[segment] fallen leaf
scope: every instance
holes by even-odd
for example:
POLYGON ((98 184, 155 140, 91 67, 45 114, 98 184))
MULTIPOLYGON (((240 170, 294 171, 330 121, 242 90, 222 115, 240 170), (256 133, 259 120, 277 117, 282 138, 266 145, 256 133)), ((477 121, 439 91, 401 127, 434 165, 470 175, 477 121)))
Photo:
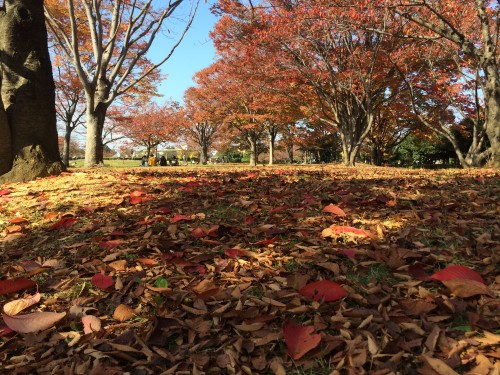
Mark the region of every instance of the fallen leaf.
POLYGON ((334 282, 327 280, 321 280, 306 285, 299 290, 300 294, 308 298, 312 299, 316 301, 320 301, 329 302, 338 300, 344 298, 347 294, 346 290, 340 285, 334 282))
POLYGON ((21 311, 39 302, 41 298, 40 292, 32 296, 27 298, 23 298, 15 300, 9 302, 4 305, 3 310, 6 314, 13 316, 16 315, 21 311))
POLYGON ((95 316, 91 315, 87 315, 82 317, 82 322, 84 330, 84 333, 87 334, 100 331, 101 329, 101 320, 95 316))
POLYGON ((493 292, 483 283, 471 279, 467 279, 453 278, 453 279, 442 281, 451 292, 458 297, 465 298, 471 297, 477 295, 488 295, 493 297, 493 292))
POLYGON ((77 219, 73 217, 64 217, 55 223, 49 228, 52 230, 63 229, 67 229, 71 228, 73 224, 77 221, 77 219))
POLYGON ((184 215, 180 214, 176 214, 171 220, 172 223, 175 223, 179 221, 187 221, 191 220, 191 217, 184 215))
POLYGON ((292 322, 286 322, 283 328, 283 336, 288 349, 288 353, 293 360, 299 359, 311 350, 317 347, 321 340, 321 336, 318 334, 312 334, 315 330, 314 326, 305 326, 297 325, 292 322))
POLYGON ((130 319, 134 316, 135 312, 130 306, 122 304, 121 304, 116 307, 116 308, 113 315, 113 318, 118 321, 123 322, 130 319))
POLYGON ((99 274, 94 275, 91 280, 92 285, 93 285, 98 288, 104 290, 114 285, 114 282, 112 277, 108 275, 106 275, 102 273, 97 273, 99 274))
POLYGON ((480 274, 475 271, 467 266, 457 265, 450 265, 445 268, 437 272, 430 276, 431 279, 442 281, 446 281, 454 279, 463 279, 474 280, 484 284, 484 281, 480 274))
POLYGON ((323 208, 323 212, 331 213, 338 216, 343 217, 347 216, 346 215, 345 211, 343 210, 339 207, 335 205, 331 204, 329 204, 323 208))
POLYGON ((20 290, 26 289, 34 286, 37 284, 33 281, 28 279, 9 279, 5 280, 1 280, 0 283, 0 295, 3 295, 16 292, 20 290))
POLYGON ((52 312, 38 312, 34 313, 11 316, 3 313, 3 318, 6 325, 11 329, 16 332, 24 333, 28 333, 40 331, 50 328, 57 322, 63 318, 67 314, 64 312, 60 313, 52 312))
POLYGON ((449 366, 443 361, 437 358, 433 358, 423 354, 422 358, 428 365, 440 375, 458 375, 458 373, 456 372, 449 366))

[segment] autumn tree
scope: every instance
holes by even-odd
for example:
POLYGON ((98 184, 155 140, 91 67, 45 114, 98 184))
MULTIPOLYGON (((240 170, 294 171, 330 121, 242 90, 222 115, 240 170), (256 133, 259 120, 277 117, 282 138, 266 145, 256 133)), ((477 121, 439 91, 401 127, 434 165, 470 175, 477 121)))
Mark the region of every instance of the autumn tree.
POLYGON ((120 126, 121 130, 119 132, 132 141, 133 145, 145 147, 149 156, 157 146, 168 141, 175 142, 178 138, 178 124, 181 120, 181 113, 178 102, 168 102, 161 106, 152 102, 137 108, 127 116, 122 117, 123 121, 120 126))
MULTIPOLYGON (((463 97, 468 94, 469 113, 460 116, 474 119, 473 137, 468 152, 462 156, 457 146, 457 140, 452 137, 449 124, 443 123, 438 132, 452 143, 463 166, 479 166, 490 157, 492 166, 500 166, 500 88, 499 55, 500 6, 498 1, 479 0, 464 2, 455 0, 439 1, 395 1, 370 2, 370 5, 379 5, 389 10, 395 15, 394 19, 402 24, 402 35, 411 36, 412 40, 427 41, 427 45, 433 44, 435 55, 426 54, 427 75, 432 79, 434 92, 446 100, 448 107, 454 105, 454 111, 464 112, 463 97), (460 92, 448 90, 450 82, 455 86, 460 85, 464 88, 460 92), (447 52, 448 64, 442 64, 443 51, 447 52), (491 147, 485 148, 484 133, 488 138, 491 147), (439 49, 440 53, 435 53, 439 49)), ((419 95, 419 85, 407 79, 414 98, 419 95)), ((421 116, 422 120, 426 121, 425 116, 421 116)), ((406 76, 415 79, 414 75, 406 76)))
POLYGON ((42 177, 59 173, 64 169, 58 150, 54 89, 54 84, 47 40, 47 33, 44 21, 42 1, 12 0, 5 0, 0 7, 0 87, 1 94, 0 107, 0 183, 32 180, 37 177, 42 177))
POLYGON ((103 130, 108 108, 118 97, 130 94, 147 94, 155 89, 155 83, 160 77, 158 68, 168 60, 181 41, 190 26, 198 4, 196 0, 190 1, 191 7, 185 21, 185 26, 178 36, 166 50, 163 58, 158 62, 152 62, 146 56, 159 34, 167 31, 169 21, 176 17, 182 5, 189 2, 182 0, 171 0, 164 2, 155 2, 151 0, 137 0, 75 1, 51 0, 46 2, 45 15, 53 37, 61 47, 65 55, 73 64, 85 91, 87 109, 86 114, 86 147, 85 166, 92 166, 101 164, 103 160, 103 130))
POLYGON ((273 62, 268 71, 268 76, 277 76, 291 88, 292 81, 302 86, 307 85, 315 94, 314 100, 306 103, 318 119, 337 128, 342 139, 343 157, 345 165, 354 165, 357 154, 363 142, 369 134, 376 108, 384 101, 387 82, 395 77, 389 68, 387 52, 397 46, 386 39, 385 35, 358 29, 352 24, 351 17, 361 17, 377 25, 385 25, 382 11, 374 18, 362 10, 342 6, 342 2, 323 1, 311 2, 293 2, 278 0, 271 0, 256 7, 252 2, 245 3, 227 0, 217 2, 217 9, 223 16, 221 23, 228 31, 220 30, 216 27, 214 33, 219 33, 221 42, 231 51, 231 43, 238 41, 247 46, 245 54, 254 54, 260 49, 263 56, 267 50, 268 59, 273 62), (232 24, 239 25, 227 27, 232 24))
POLYGON ((198 147, 200 154, 200 163, 207 164, 209 156, 209 151, 220 134, 223 125, 223 121, 217 109, 218 103, 218 99, 211 87, 212 81, 203 79, 204 77, 202 73, 195 75, 195 79, 196 87, 192 87, 187 89, 184 96, 184 117, 182 123, 182 132, 187 141, 193 143, 198 147))
POLYGON ((85 123, 85 114, 86 110, 85 103, 85 96, 83 88, 79 79, 71 65, 64 60, 60 60, 60 64, 56 63, 54 68, 55 76, 56 109, 56 113, 63 132, 64 146, 61 153, 63 163, 69 167, 71 138, 74 130, 85 123))

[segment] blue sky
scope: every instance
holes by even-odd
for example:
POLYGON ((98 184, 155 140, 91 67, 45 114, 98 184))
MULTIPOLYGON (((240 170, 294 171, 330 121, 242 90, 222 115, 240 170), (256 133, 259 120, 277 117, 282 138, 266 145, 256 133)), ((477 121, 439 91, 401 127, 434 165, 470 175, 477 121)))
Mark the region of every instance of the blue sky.
MULTIPOLYGON (((211 31, 217 19, 210 11, 211 1, 206 2, 201 0, 197 13, 191 27, 188 31, 185 37, 172 56, 162 67, 162 73, 167 74, 168 78, 158 87, 158 91, 164 96, 158 100, 163 101, 171 98, 177 101, 182 101, 184 91, 189 87, 193 86, 192 77, 198 71, 208 66, 214 61, 215 51, 212 41, 209 37, 209 31, 211 31)), ((150 55, 153 61, 157 60, 157 56, 164 55, 170 45, 167 40, 157 40, 150 55)))

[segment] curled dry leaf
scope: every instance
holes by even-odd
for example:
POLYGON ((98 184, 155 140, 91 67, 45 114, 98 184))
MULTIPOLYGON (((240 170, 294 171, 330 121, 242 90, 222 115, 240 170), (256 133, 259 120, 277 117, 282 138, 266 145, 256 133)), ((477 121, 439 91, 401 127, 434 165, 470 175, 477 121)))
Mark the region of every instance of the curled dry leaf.
POLYGON ((93 315, 87 315, 82 317, 82 322, 85 334, 88 334, 93 332, 97 332, 101 330, 101 320, 95 316, 93 315))
POLYGON ((64 217, 57 222, 53 224, 50 228, 52 230, 63 229, 67 229, 71 228, 73 224, 77 221, 77 219, 73 217, 64 217))
POLYGON ((129 306, 123 304, 119 304, 116 308, 113 315, 113 318, 118 321, 123 322, 132 318, 135 313, 136 313, 134 309, 133 309, 129 306))
POLYGON ((64 312, 60 313, 52 312, 37 312, 35 313, 11 316, 3 313, 3 318, 6 325, 11 329, 16 332, 24 333, 28 333, 40 331, 50 328, 57 322, 63 318, 67 314, 64 312))
POLYGON ((40 293, 36 293, 35 295, 28 298, 23 298, 19 299, 9 302, 4 305, 3 309, 5 313, 6 314, 11 316, 16 315, 21 311, 39 302, 41 297, 40 293))
POLYGON ((343 217, 347 216, 346 215, 345 211, 343 210, 339 207, 335 205, 331 204, 329 204, 323 208, 323 212, 331 213, 338 216, 343 217))

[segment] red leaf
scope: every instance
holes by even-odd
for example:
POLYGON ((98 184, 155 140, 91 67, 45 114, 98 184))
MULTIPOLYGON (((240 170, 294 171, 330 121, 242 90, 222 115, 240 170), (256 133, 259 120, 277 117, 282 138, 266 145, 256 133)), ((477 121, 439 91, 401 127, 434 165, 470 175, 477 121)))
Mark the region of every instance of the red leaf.
POLYGON ((331 213, 338 216, 345 217, 346 215, 346 213, 339 207, 335 205, 331 204, 329 204, 323 208, 323 212, 331 213))
POLYGON ((300 294, 305 297, 313 299, 317 301, 322 301, 326 302, 335 301, 345 297, 347 293, 344 288, 340 285, 334 282, 327 280, 321 280, 308 284, 299 290, 300 294))
POLYGON ((153 197, 145 196, 132 196, 129 198, 129 202, 131 205, 135 205, 143 203, 149 201, 153 199, 153 197))
POLYGON ((408 269, 408 273, 414 278, 418 280, 427 281, 431 280, 431 277, 425 273, 424 266, 420 263, 416 263, 418 264, 411 265, 408 269))
POLYGON ((112 277, 111 276, 100 273, 95 275, 91 278, 91 283, 96 287, 104 290, 114 285, 114 282, 112 277))
POLYGON ((349 258, 354 260, 356 256, 356 251, 353 249, 340 249, 340 250, 345 256, 349 257, 349 258))
POLYGON ((475 271, 467 266, 457 265, 450 265, 445 268, 437 272, 430 276, 431 279, 442 281, 446 281, 456 279, 463 279, 474 280, 484 284, 484 281, 480 274, 475 271))
POLYGON ((183 220, 187 221, 191 220, 191 217, 184 215, 180 214, 176 214, 171 220, 172 224, 173 223, 180 221, 184 221, 183 220))
POLYGON ((64 217, 57 222, 53 224, 50 228, 51 230, 64 229, 69 229, 77 220, 76 218, 70 217, 64 217))
POLYGON ((247 216, 244 223, 246 224, 244 225, 251 225, 254 221, 255 220, 253 216, 247 216))
POLYGON ((103 249, 112 249, 117 247, 123 242, 119 240, 107 240, 109 241, 104 241, 99 243, 99 247, 103 249))
POLYGON ((7 189, 0 189, 0 196, 2 196, 7 195, 12 193, 13 192, 7 189))
POLYGON ((318 334, 310 334, 314 332, 314 326, 303 326, 297 325, 291 322, 286 322, 283 328, 283 336, 288 349, 289 354, 293 360, 299 359, 309 351, 317 347, 321 340, 321 336, 318 334))
POLYGON ((0 337, 2 337, 9 334, 15 332, 7 326, 8 325, 0 324, 0 337))
POLYGON ((224 252, 224 254, 231 258, 235 258, 244 256, 244 252, 243 254, 240 250, 232 248, 233 249, 226 249, 224 252))
POLYGON ((251 244, 256 245, 261 245, 263 246, 274 243, 278 238, 278 236, 276 236, 270 239, 264 240, 262 240, 251 244))
POLYGON ((139 197, 146 194, 145 192, 139 191, 137 190, 130 193, 130 195, 131 199, 133 197, 139 197))
POLYGON ((10 279, 8 280, 4 280, 0 281, 0 295, 17 292, 17 291, 35 286, 37 284, 33 281, 28 279, 10 279))
POLYGON ((207 236, 208 234, 205 230, 199 227, 196 228, 192 230, 192 235, 196 238, 202 238, 207 236))

